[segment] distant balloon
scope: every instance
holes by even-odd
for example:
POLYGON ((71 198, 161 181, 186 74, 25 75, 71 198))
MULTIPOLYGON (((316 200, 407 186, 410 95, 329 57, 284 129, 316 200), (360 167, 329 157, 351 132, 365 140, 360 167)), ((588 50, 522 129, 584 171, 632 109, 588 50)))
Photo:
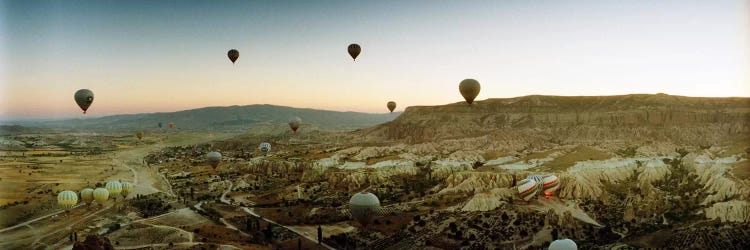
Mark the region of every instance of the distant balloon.
POLYGON ((77 204, 78 200, 78 197, 76 193, 72 191, 63 191, 58 194, 58 195, 57 199, 60 206, 65 209, 69 209, 73 207, 77 204))
POLYGON ((545 177, 542 179, 543 186, 542 184, 542 191, 546 197, 550 196, 559 188, 560 184, 558 177, 554 175, 550 175, 545 177))
POLYGON ((350 44, 348 47, 348 52, 353 59, 354 60, 356 61, 356 59, 360 53, 361 52, 361 48, 360 45, 356 44, 350 44))
POLYGON ((560 240, 556 240, 551 243, 548 249, 551 250, 577 250, 577 244, 573 241, 569 239, 562 239, 560 240))
POLYGON ((464 98, 468 104, 472 104, 474 100, 478 95, 480 91, 481 87, 478 81, 477 81, 473 79, 466 79, 462 81, 461 82, 459 86, 459 90, 461 94, 464 98))
POLYGON ((105 186, 109 194, 112 198, 117 198, 120 194, 122 191, 122 185, 119 181, 113 180, 114 181, 109 181, 105 186))
POLYGON ((84 114, 86 114, 87 109, 89 108, 92 103, 94 99, 94 95, 92 91, 87 89, 81 89, 74 93, 74 98, 79 107, 82 109, 84 114))
POLYGON ((162 128, 162 124, 160 121, 158 124, 159 129, 160 128, 162 128))
POLYGON ((231 62, 234 64, 239 57, 239 51, 235 49, 230 49, 227 54, 231 62))
POLYGON ((353 218, 360 222, 363 227, 366 227, 380 209, 380 203, 378 197, 371 193, 364 191, 352 196, 349 203, 349 207, 351 214, 353 218))
POLYGON ((529 179, 525 179, 521 181, 517 187, 520 196, 523 200, 528 201, 535 196, 538 191, 538 185, 536 181, 529 179))
POLYGON ((299 127, 301 122, 301 118, 297 117, 292 117, 289 121, 289 123, 288 123, 290 127, 293 131, 294 132, 296 132, 299 127))
POLYGON ((96 188, 93 192, 93 196, 95 201, 99 204, 101 205, 108 200, 109 196, 109 192, 107 189, 103 188, 96 188))
POLYGON ((169 128, 174 128, 175 124, 171 122, 168 124, 169 128))
POLYGON ((207 152, 206 158, 208 162, 212 167, 215 170, 218 166, 221 161, 222 157, 222 155, 218 152, 209 152, 208 154, 207 152))
POLYGON ((131 183, 127 182, 122 182, 122 189, 121 193, 123 197, 123 198, 127 198, 127 196, 131 193, 132 193, 133 186, 131 183))
POLYGON ((142 140, 143 136, 144 138, 144 134, 141 130, 140 132, 136 133, 136 137, 140 140, 142 140))
POLYGON ((259 145, 259 149, 264 153, 267 154, 271 149, 271 144, 267 142, 264 142, 259 145))
POLYGON ((387 108, 389 109, 391 113, 395 110, 396 106, 396 103, 393 101, 389 101, 387 104, 387 108))
POLYGON ((93 201, 94 197, 93 196, 93 192, 94 190, 90 188, 84 188, 84 189, 80 191, 80 195, 83 202, 89 202, 93 201))

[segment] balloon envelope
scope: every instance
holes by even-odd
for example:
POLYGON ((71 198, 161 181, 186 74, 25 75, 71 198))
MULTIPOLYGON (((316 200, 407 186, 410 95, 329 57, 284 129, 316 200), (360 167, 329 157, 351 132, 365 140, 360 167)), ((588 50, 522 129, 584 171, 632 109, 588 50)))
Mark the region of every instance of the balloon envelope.
POLYGON ((523 200, 528 201, 535 196, 538 191, 538 185, 536 181, 529 179, 525 179, 521 181, 517 187, 520 196, 523 200))
POLYGON ((271 144, 266 142, 264 142, 259 145, 259 149, 264 153, 268 153, 271 149, 271 144))
POLYGON ((461 94, 464 98, 468 104, 472 104, 474 100, 478 95, 481 89, 479 82, 473 79, 466 79, 462 81, 461 82, 459 86, 459 90, 461 94))
POLYGON ((208 162, 212 167, 214 170, 218 166, 221 161, 222 157, 220 153, 218 152, 209 152, 208 154, 207 152, 206 158, 208 162))
POLYGON ((144 133, 142 132, 138 132, 137 134, 136 132, 136 137, 140 140, 144 137, 144 133))
POLYGON ((550 175, 545 177, 542 179, 542 190, 544 194, 549 196, 551 195, 559 188, 560 184, 558 177, 554 175, 550 175))
POLYGON ((109 193, 107 189, 103 188, 98 188, 93 191, 93 196, 95 201, 97 201, 97 203, 102 204, 107 201, 109 197, 109 193))
POLYGON ((562 239, 560 240, 556 240, 551 243, 548 249, 551 250, 577 250, 577 246, 575 242, 569 239, 562 239))
POLYGON ((360 45, 356 44, 350 44, 348 47, 348 52, 353 59, 354 61, 357 58, 361 51, 361 49, 360 45))
POLYGON ((69 209, 76 205, 78 201, 78 197, 76 193, 72 191, 67 191, 67 190, 59 193, 57 199, 59 205, 65 209, 69 209))
POLYGON ((387 104, 387 108, 391 111, 389 112, 393 112, 394 111, 396 107, 396 103, 393 101, 389 101, 387 104))
POLYGON ((85 114, 87 110, 93 102, 94 98, 94 95, 92 91, 88 89, 81 89, 74 93, 74 100, 83 111, 84 115, 85 114))
POLYGON ((296 132, 299 127, 301 122, 301 118, 297 117, 294 117, 290 119, 289 123, 288 123, 290 127, 293 131, 294 132, 296 132))
POLYGON ((93 192, 94 190, 90 188, 84 188, 84 189, 80 191, 80 195, 83 202, 89 202, 93 201, 94 197, 93 196, 93 192))
POLYGON ((227 52, 228 57, 233 64, 235 63, 239 56, 239 51, 235 49, 232 49, 227 52))
POLYGON ((173 128, 175 126, 174 123, 171 122, 168 124, 169 128, 173 128))
POLYGON ((114 181, 109 181, 105 186, 110 196, 114 197, 112 198, 117 198, 117 196, 119 196, 122 191, 122 185, 119 181, 113 180, 114 181))
POLYGON ((351 197, 349 204, 350 211, 353 218, 360 222, 360 223, 365 228, 376 214, 380 208, 380 203, 378 198, 374 194, 367 192, 360 192, 351 197))
POLYGON ((127 182, 122 182, 122 188, 121 195, 125 198, 131 193, 132 193, 133 186, 131 183, 127 182))

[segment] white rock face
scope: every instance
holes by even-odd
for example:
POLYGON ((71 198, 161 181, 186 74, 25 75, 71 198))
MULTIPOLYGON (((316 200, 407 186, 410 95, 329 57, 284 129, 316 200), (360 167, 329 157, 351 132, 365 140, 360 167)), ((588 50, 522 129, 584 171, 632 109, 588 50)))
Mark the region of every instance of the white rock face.
POLYGON ((750 202, 745 201, 731 200, 733 201, 715 203, 710 207, 705 209, 706 217, 710 219, 719 219, 723 222, 746 222, 750 221, 750 202))
POLYGON ((734 197, 742 197, 747 199, 750 191, 746 185, 736 181, 732 178, 728 178, 727 173, 738 160, 734 157, 729 157, 712 159, 706 154, 696 156, 692 162, 688 161, 689 166, 694 167, 696 173, 699 177, 700 182, 704 184, 706 191, 711 194, 707 196, 702 203, 705 205, 725 200, 734 197))
POLYGON ((560 175, 561 185, 559 191, 559 197, 563 198, 578 199, 594 199, 602 195, 603 189, 602 181, 618 182, 631 177, 636 169, 640 170, 639 177, 645 178, 640 183, 652 183, 657 180, 664 178, 669 171, 663 162, 662 157, 644 158, 612 159, 601 161, 582 161, 569 168, 567 172, 560 175), (638 162, 642 162, 643 168, 638 168, 638 162))
POLYGON ((450 193, 466 193, 473 194, 488 191, 495 188, 510 188, 513 180, 513 175, 506 173, 482 172, 455 172, 447 177, 445 180, 445 188, 440 191, 441 194, 450 193))

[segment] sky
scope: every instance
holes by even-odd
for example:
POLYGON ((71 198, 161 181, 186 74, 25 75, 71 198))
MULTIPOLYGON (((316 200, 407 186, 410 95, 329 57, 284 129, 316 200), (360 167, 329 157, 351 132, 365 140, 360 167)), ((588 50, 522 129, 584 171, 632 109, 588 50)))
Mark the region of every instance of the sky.
POLYGON ((334 1, 19 1, 0 1, 0 119, 61 118, 82 116, 72 97, 77 89, 88 88, 96 94, 88 116, 151 112, 167 112, 211 106, 267 104, 345 111, 385 113, 387 100, 398 102, 397 111, 415 105, 439 105, 462 101, 457 86, 462 79, 471 78, 478 80, 483 88, 476 100, 537 94, 552 95, 612 95, 638 93, 662 93, 691 96, 750 96, 750 0, 684 1, 334 1), (349 43, 360 43, 363 51, 354 63, 347 53, 349 43), (227 58, 228 49, 238 49, 241 56, 234 66, 227 58))

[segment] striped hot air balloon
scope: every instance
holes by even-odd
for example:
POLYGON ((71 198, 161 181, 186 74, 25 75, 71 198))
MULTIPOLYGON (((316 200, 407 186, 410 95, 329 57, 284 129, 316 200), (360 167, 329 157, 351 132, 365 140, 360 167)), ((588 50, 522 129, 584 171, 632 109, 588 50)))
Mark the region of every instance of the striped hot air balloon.
POLYGON ((542 179, 542 192, 544 193, 545 197, 549 198, 559 187, 560 183, 558 177, 554 175, 550 175, 545 177, 542 179))
POLYGON ((259 145, 259 149, 264 153, 267 154, 271 149, 271 144, 267 142, 264 142, 259 145))
POLYGON ((531 179, 525 179, 521 181, 517 187, 520 196, 524 201, 528 201, 536 195, 538 191, 538 186, 537 182, 531 179))
POLYGON ((69 209, 73 207, 77 204, 78 200, 78 196, 75 192, 66 190, 59 193, 57 199, 58 203, 61 207, 65 209, 69 209))
POLYGON ((118 181, 112 180, 114 181, 109 181, 105 186, 109 194, 112 198, 117 198, 120 194, 122 191, 122 184, 118 181))
POLYGON ((133 186, 131 183, 127 182, 122 182, 121 185, 122 185, 122 189, 121 193, 123 197, 124 198, 125 198, 131 193, 132 193, 133 186))
POLYGON ((93 196, 93 192, 94 190, 90 188, 85 188, 79 192, 82 200, 82 202, 89 202, 93 201, 94 197, 93 196))
POLYGON ((109 192, 107 189, 103 188, 98 188, 93 191, 93 195, 94 199, 98 204, 102 205, 108 200, 109 196, 109 192))

